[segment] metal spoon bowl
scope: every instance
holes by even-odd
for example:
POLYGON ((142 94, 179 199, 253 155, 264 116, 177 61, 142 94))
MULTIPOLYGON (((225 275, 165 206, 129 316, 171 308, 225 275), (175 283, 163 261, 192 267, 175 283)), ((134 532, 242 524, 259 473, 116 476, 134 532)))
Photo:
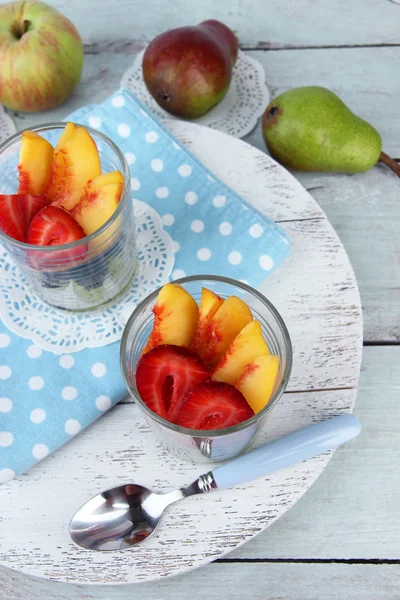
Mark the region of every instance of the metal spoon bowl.
POLYGON ((264 476, 332 449, 356 437, 361 432, 361 426, 357 418, 349 413, 310 426, 276 440, 230 461, 201 476, 189 486, 164 494, 158 494, 143 486, 132 483, 123 485, 106 490, 92 498, 77 511, 69 525, 70 536, 76 544, 88 550, 111 551, 126 549, 143 541, 154 532, 165 509, 170 505, 188 496, 205 493, 215 489, 225 489, 264 476))
POLYGON ((185 497, 205 491, 195 486, 205 479, 202 477, 190 486, 164 494, 158 494, 141 485, 133 484, 127 484, 109 489, 94 497, 78 510, 71 521, 69 529, 72 540, 81 547, 92 550, 108 551, 126 549, 146 539, 155 530, 164 511, 169 505, 185 497))

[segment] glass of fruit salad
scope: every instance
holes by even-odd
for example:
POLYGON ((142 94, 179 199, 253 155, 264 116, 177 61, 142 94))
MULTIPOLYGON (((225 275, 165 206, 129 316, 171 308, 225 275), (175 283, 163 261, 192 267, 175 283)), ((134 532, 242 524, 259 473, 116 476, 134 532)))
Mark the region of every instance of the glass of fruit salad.
POLYGON ((224 460, 237 455, 254 442, 267 417, 284 392, 290 376, 292 364, 292 348, 289 333, 279 313, 262 294, 244 283, 223 277, 204 275, 183 278, 167 284, 147 297, 135 310, 128 321, 121 341, 121 368, 128 389, 160 443, 179 457, 195 460, 204 459, 214 461, 224 460))
POLYGON ((0 146, 0 241, 24 275, 28 283, 40 298, 56 308, 72 311, 81 311, 95 308, 111 301, 128 286, 135 272, 137 262, 133 208, 130 192, 129 168, 123 154, 108 137, 92 129, 68 122, 43 125, 17 134, 0 146))

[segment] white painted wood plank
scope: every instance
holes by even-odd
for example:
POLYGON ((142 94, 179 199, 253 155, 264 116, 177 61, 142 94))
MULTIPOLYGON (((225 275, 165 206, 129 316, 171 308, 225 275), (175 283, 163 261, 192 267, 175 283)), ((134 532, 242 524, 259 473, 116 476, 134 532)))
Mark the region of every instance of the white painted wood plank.
POLYGON ((385 600, 399 600, 400 573, 398 565, 297 564, 220 564, 216 563, 178 577, 155 583, 119 586, 74 586, 66 584, 57 584, 41 579, 14 574, 9 570, 0 570, 0 584, 3 588, 2 600, 84 600, 185 600, 192 597, 219 600, 227 598, 231 600, 385 600))
POLYGON ((400 342, 400 245, 399 241, 400 207, 400 181, 393 173, 389 172, 383 167, 378 167, 366 173, 352 176, 338 175, 333 178, 328 176, 298 177, 308 188, 311 184, 311 193, 325 211, 330 221, 345 247, 354 269, 360 290, 363 309, 364 333, 364 341, 400 342))
MULTIPOLYGON (((68 534, 68 524, 72 515, 86 500, 102 490, 125 482, 134 481, 159 491, 168 491, 189 483, 210 469, 210 464, 193 464, 177 459, 158 445, 135 404, 124 404, 116 407, 66 445, 21 476, 4 485, 1 491, 1 510, 0 564, 24 573, 70 583, 103 584, 138 583, 167 577, 201 566, 239 546, 267 527, 301 497, 323 470, 330 458, 329 452, 298 465, 228 490, 217 490, 208 495, 191 497, 169 507, 158 531, 145 542, 126 552, 104 553, 89 552, 74 545, 68 534)), ((356 390, 339 390, 299 394, 287 393, 272 412, 257 443, 262 443, 321 419, 352 410, 356 394, 356 390)))
MULTIPOLYGON (((365 173, 353 175, 340 175, 292 172, 323 208, 347 250, 359 284, 363 308, 364 328, 364 339, 370 341, 400 341, 400 251, 398 229, 400 214, 399 192, 400 180, 384 166, 378 166, 365 173)), ((382 135, 384 150, 395 157, 400 157, 400 121, 398 117, 398 99, 400 95, 400 80, 397 75, 400 56, 400 48, 366 48, 333 50, 251 53, 263 63, 267 74, 266 79, 273 97, 292 87, 315 84, 327 86, 339 94, 349 107, 376 127, 382 135)), ((253 145, 265 151, 260 126, 245 139, 253 145)))
MULTIPOLYGON (((127 57, 123 55, 113 55, 113 59, 104 61, 104 55, 99 56, 94 56, 92 65, 96 60, 96 68, 92 72, 89 68, 90 74, 87 75, 89 80, 91 75, 93 83, 90 85, 95 86, 99 94, 103 93, 103 97, 107 96, 116 86, 120 76, 117 76, 116 72, 122 63, 127 60, 127 57), (97 76, 103 68, 102 80, 97 76), (112 67, 108 72, 107 69, 106 64, 110 64, 112 67), (100 83, 94 83, 97 78, 100 83)), ((366 239, 370 239, 372 237, 367 233, 370 231, 373 215, 372 209, 376 208, 378 204, 381 200, 379 196, 375 196, 375 200, 369 197, 369 185, 365 185, 366 189, 362 189, 362 193, 366 192, 366 209, 364 209, 364 202, 365 198, 361 198, 361 192, 356 193, 360 182, 357 182, 356 189, 350 195, 348 202, 351 203, 355 215, 352 222, 365 212, 366 216, 366 219, 362 226, 366 232, 366 239)), ((382 582, 381 580, 379 587, 376 583, 381 576, 382 572, 385 567, 367 567, 373 569, 376 574, 376 580, 372 581, 372 582, 368 580, 367 590, 359 588, 359 585, 355 588, 349 585, 348 589, 345 588, 341 590, 342 594, 337 597, 344 597, 344 595, 347 591, 353 594, 352 598, 357 598, 356 593, 361 589, 361 595, 364 590, 365 594, 357 597, 364 598, 362 599, 368 598, 367 593, 369 593, 369 589, 372 590, 370 597, 376 599, 376 597, 393 598, 398 596, 389 596, 390 592, 384 587, 381 588, 382 582), (373 586, 375 582, 376 587, 373 586)), ((324 76, 327 82, 332 75, 331 63, 327 62, 327 55, 324 56, 320 63, 316 57, 319 54, 313 53, 312 55, 308 55, 305 57, 307 62, 311 61, 310 69, 317 73, 322 81, 324 76)), ((385 330, 387 311, 387 305, 383 302, 385 302, 385 282, 378 279, 375 284, 375 291, 378 295, 382 289, 382 307, 379 314, 374 321, 376 324, 376 331, 380 332, 385 330)), ((335 191, 334 186, 329 191, 329 195, 327 198, 324 194, 323 197, 317 199, 322 203, 328 214, 335 224, 336 227, 340 229, 342 220, 347 215, 340 216, 338 226, 334 221, 337 202, 334 192, 335 191)), ((343 63, 336 59, 337 68, 333 70, 333 73, 337 73, 337 77, 339 80, 339 72, 341 68, 343 76, 343 68, 346 73, 346 68, 351 62, 352 68, 356 73, 358 62, 357 55, 362 50, 352 50, 350 51, 344 50, 339 50, 344 53, 351 52, 351 54, 343 54, 343 63)), ((361 71, 372 72, 375 74, 379 75, 381 60, 378 54, 376 54, 382 50, 374 50, 373 53, 369 57, 369 69, 368 66, 367 61, 363 60, 361 64, 363 65, 361 71), (376 60, 373 58, 376 56, 376 60)), ((81 86, 81 90, 82 96, 79 102, 77 97, 71 101, 72 103, 77 102, 71 108, 66 106, 59 110, 64 112, 65 115, 79 105, 86 102, 91 101, 94 96, 91 87, 86 88, 81 86)), ((394 149, 398 148, 398 142, 399 138, 398 133, 396 130, 396 125, 397 121, 393 120, 392 123, 393 136, 388 128, 385 142, 390 145, 392 143, 394 149)), ((245 587, 246 583, 246 575, 253 566, 246 565, 246 566, 239 569, 237 565, 234 565, 235 573, 240 574, 239 582, 236 587, 241 588, 245 587)), ((215 589, 220 598, 221 593, 221 589, 228 589, 223 577, 219 576, 216 580, 215 586, 209 586, 208 595, 215 589), (221 580, 225 584, 222 586, 221 580)), ((371 95, 368 90, 360 90, 359 97, 363 100, 366 94, 369 98, 366 102, 365 106, 370 106, 371 115, 374 109, 373 98, 373 88, 371 88, 371 95)), ((291 67, 291 71, 283 70, 281 74, 284 76, 285 72, 295 74, 300 63, 299 63, 301 56, 297 53, 291 52, 292 60, 292 65, 296 63, 296 70, 291 67)), ((288 570, 292 568, 292 565, 274 565, 274 567, 279 567, 280 571, 280 575, 277 581, 286 581, 288 570)), ((386 87, 396 86, 399 80, 389 75, 384 85, 384 91, 380 90, 380 94, 386 95, 391 92, 386 92, 386 87)), ((296 577, 291 580, 292 584, 292 588, 289 592, 292 596, 287 596, 288 599, 292 597, 297 599, 301 598, 301 591, 297 594, 293 596, 293 591, 293 589, 298 590, 298 582, 296 577)), ((394 179, 387 188, 385 186, 385 196, 387 199, 387 194, 390 194, 394 201, 396 189, 394 179)), ((319 176, 311 175, 300 176, 300 179, 312 187, 315 179, 319 180, 319 176)), ((29 600, 36 600, 32 594, 36 593, 32 585, 27 586, 29 587, 23 589, 29 590, 22 596, 13 596, 16 598, 18 597, 29 598, 29 600)), ((323 567, 310 564, 310 570, 308 575, 308 579, 314 580, 317 576, 315 572, 323 567)), ((118 593, 122 593, 121 590, 126 590, 126 596, 120 596, 121 600, 124 597, 132 597, 132 592, 127 593, 128 588, 121 587, 113 592, 110 591, 110 598, 118 598, 113 594, 118 593)), ((44 114, 40 115, 35 115, 34 117, 30 117, 24 122, 28 123, 30 118, 33 118, 32 122, 43 122, 50 119, 44 114), (40 118, 40 121, 35 120, 40 118)), ((152 584, 148 585, 150 597, 157 597, 158 593, 159 587, 152 584)), ((275 59, 278 55, 283 56, 287 52, 279 52, 274 53, 266 53, 265 55, 270 62, 273 58, 275 64, 275 59)), ((190 577, 195 576, 199 573, 206 572, 211 568, 216 568, 228 566, 229 565, 213 565, 213 566, 191 574, 189 574, 185 577, 190 577)), ((329 598, 328 594, 332 588, 332 585, 328 585, 328 580, 325 580, 326 585, 323 591, 324 592, 323 598, 329 598)), ((382 214, 382 218, 386 219, 385 226, 389 223, 390 213, 387 213, 386 202, 382 214)), ((383 175, 384 179, 380 179, 375 185, 377 190, 380 190, 383 181, 388 182, 386 175, 383 175)), ((14 587, 11 591, 7 587, 7 593, 6 598, 14 598, 10 594, 14 592, 18 588, 14 587)), ((398 58, 394 49, 391 49, 394 64, 398 63, 398 58)), ((188 583, 188 588, 182 588, 182 598, 185 592, 185 596, 187 598, 188 590, 193 588, 188 583)), ((385 108, 394 111, 395 106, 390 103, 386 103, 385 108)), ((184 579, 183 577, 178 579, 173 579, 164 583, 169 585, 179 581, 179 579, 184 579)), ((52 588, 59 590, 55 593, 60 594, 61 586, 59 585, 55 586, 51 583, 48 584, 54 587, 52 588)), ((359 579, 358 584, 363 581, 359 570, 355 576, 355 577, 359 579)), ((174 598, 177 597, 177 587, 171 585, 171 593, 174 588, 174 598)), ((98 593, 97 597, 106 598, 103 591, 104 588, 98 593)), ((326 178, 330 182, 334 182, 337 176, 330 176, 326 178)), ((360 253, 364 250, 360 247, 359 251, 360 261, 362 258, 365 262, 365 254, 363 258, 360 253)), ((265 575, 265 580, 272 581, 270 574, 265 575)), ((359 567, 354 566, 345 568, 351 570, 359 569, 359 567)), ((261 146, 261 138, 258 131, 257 139, 260 141, 258 142, 261 146)), ((382 69, 383 73, 388 72, 387 65, 382 69)), ((81 590, 77 598, 82 596, 85 592, 81 590)), ((351 228, 349 231, 349 235, 355 236, 351 228)), ((72 593, 72 588, 68 586, 68 594, 72 593)), ((381 115, 381 118, 385 118, 388 113, 385 109, 385 115, 381 115)), ((371 268, 372 275, 379 274, 371 268)), ((366 306, 365 308, 366 320, 368 314, 367 312, 368 306, 366 306)), ((298 574, 300 579, 301 579, 307 575, 298 574)), ((42 590, 42 593, 36 597, 43 597, 44 593, 42 590)), ((396 99, 396 94, 393 92, 392 98, 396 99)), ((354 176, 355 180, 359 177, 365 178, 364 176, 354 176)), ((319 596, 315 596, 319 600, 322 596, 322 592, 319 596)), ((141 585, 139 589, 144 589, 146 586, 141 585)), ((343 211, 346 206, 346 201, 343 204, 343 211)), ((352 181, 353 177, 344 179, 352 181)), ((310 599, 310 596, 305 595, 304 598, 310 599)), ((354 78, 353 84, 356 84, 356 78, 354 78)), ((392 204, 390 204, 389 209, 393 209, 392 204)), ((379 253, 379 248, 373 250, 379 253)), ((229 595, 233 597, 234 590, 229 595)), ((89 58, 87 58, 87 71, 88 69, 88 62, 89 58)), ((360 282, 362 287, 363 282, 361 278, 360 282)), ((59 595, 58 598, 63 598, 64 596, 59 595)), ((257 53, 257 57, 261 55, 261 53, 257 53)), ((392 312, 392 318, 396 313, 392 312)), ((259 569, 259 565, 255 566, 255 568, 259 569)), ((280 593, 276 591, 275 596, 280 593)), ((318 190, 312 193, 317 194, 318 190)), ((389 68, 389 73, 393 72, 389 68)), ((353 264, 355 262, 352 255, 353 264)), ((287 70, 289 67, 289 60, 288 63, 287 70)), ((388 119, 389 121, 393 112, 388 119)), ((355 263, 356 270, 357 272, 357 266, 355 263)), ((13 580, 15 584, 15 576, 13 580)), ((250 577, 249 581, 253 581, 250 577)), ((306 589, 304 593, 308 593, 306 589)), ((335 576, 340 578, 340 575, 335 576)), ((322 566, 325 568, 326 564, 322 566)), ((245 548, 249 547, 248 544, 245 548)), ((60 112, 55 114, 61 114, 60 112)), ((263 600, 264 600, 264 594, 263 595, 263 600)), ((278 526, 280 522, 276 525, 278 526)))
POLYGON ((365 347, 355 412, 361 421, 363 429, 360 436, 350 445, 337 450, 328 467, 309 491, 296 505, 269 528, 243 547, 230 554, 229 558, 264 558, 373 559, 400 559, 400 515, 398 499, 400 484, 400 472, 397 466, 400 462, 400 415, 399 411, 400 383, 398 372, 400 361, 400 347, 365 347))
POLYGON ((181 0, 138 0, 133 4, 128 0, 120 0, 117 8, 106 0, 100 0, 83 3, 79 0, 54 0, 50 3, 63 11, 78 27, 85 41, 132 39, 149 39, 170 28, 186 25, 195 25, 204 20, 214 18, 221 20, 236 31, 241 43, 260 44, 267 47, 350 44, 399 43, 399 7, 388 0, 332 0, 328 2, 321 0, 292 0, 284 2, 273 0, 264 3, 256 0, 234 0, 228 4, 224 2, 216 3, 211 0, 202 0, 188 4, 181 0))

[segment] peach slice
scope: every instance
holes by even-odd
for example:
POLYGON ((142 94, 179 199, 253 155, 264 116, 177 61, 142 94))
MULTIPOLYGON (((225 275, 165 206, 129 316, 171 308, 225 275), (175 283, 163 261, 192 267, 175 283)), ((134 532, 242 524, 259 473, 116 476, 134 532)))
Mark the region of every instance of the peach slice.
POLYGON ((70 210, 70 213, 84 230, 86 235, 89 235, 97 230, 111 217, 118 205, 123 191, 123 175, 118 171, 113 172, 100 175, 88 182, 85 188, 82 196, 78 203, 70 210))
POLYGON ((247 304, 235 296, 231 296, 226 299, 213 316, 206 328, 204 338, 204 350, 200 356, 205 362, 212 366, 218 362, 234 339, 245 326, 253 320, 252 314, 247 304))
POLYGON ((224 300, 214 293, 206 288, 202 288, 201 298, 199 308, 199 314, 195 332, 193 338, 191 345, 192 350, 201 356, 204 352, 205 333, 207 326, 216 312, 224 302, 224 300))
POLYGON ((55 148, 52 165, 52 171, 48 187, 44 194, 51 198, 53 204, 68 211, 72 209, 82 196, 85 186, 89 180, 93 179, 101 174, 100 157, 94 140, 86 130, 68 122, 55 148))
POLYGON ((58 141, 58 146, 62 147, 63 146, 72 139, 78 130, 78 126, 71 122, 67 122, 66 126, 58 141))
POLYGON ((238 390, 242 392, 248 403, 254 411, 256 413, 263 409, 268 403, 274 390, 279 372, 279 357, 275 355, 266 355, 257 358, 246 366, 244 371, 234 385, 238 390))
POLYGON ((22 137, 18 166, 19 176, 19 185, 18 194, 25 194, 42 195, 50 179, 54 149, 52 145, 45 139, 34 132, 28 131, 24 131, 22 137))
POLYGON ((261 325, 258 321, 253 320, 240 331, 228 348, 226 352, 217 365, 213 374, 212 379, 222 382, 232 384, 238 379, 245 369, 246 365, 258 357, 270 354, 268 346, 263 337, 261 325))
POLYGON ((153 308, 153 312, 155 316, 153 328, 142 354, 147 352, 156 346, 167 344, 189 347, 195 330, 198 317, 198 306, 196 302, 188 292, 181 286, 176 284, 168 283, 162 287, 158 295, 157 300, 153 308))

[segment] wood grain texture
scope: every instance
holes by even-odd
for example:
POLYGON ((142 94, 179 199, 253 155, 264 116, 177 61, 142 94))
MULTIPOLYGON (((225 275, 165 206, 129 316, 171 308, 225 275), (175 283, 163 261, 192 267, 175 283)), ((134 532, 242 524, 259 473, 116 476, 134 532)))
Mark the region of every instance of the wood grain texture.
POLYGON ((400 362, 400 347, 366 347, 364 351, 363 362, 355 411, 361 422, 363 429, 359 437, 351 444, 337 449, 328 467, 309 491, 297 504, 266 531, 244 546, 230 554, 228 558, 277 558, 302 559, 306 558, 329 559, 400 559, 400 512, 398 508, 398 497, 400 486, 400 472, 396 465, 400 464, 400 416, 398 408, 400 393, 400 381, 398 375, 398 366, 400 362))
POLYGON ((78 586, 51 582, 8 572, 3 574, 3 595, 0 600, 85 600, 186 600, 191 597, 206 598, 210 600, 219 600, 227 598, 231 600, 240 600, 253 598, 259 600, 398 600, 399 596, 400 577, 398 565, 299 564, 224 564, 214 563, 205 569, 201 569, 157 583, 143 584, 136 586, 78 586))
MULTIPOLYGON (((398 231, 400 212, 399 194, 400 180, 382 164, 365 173, 353 175, 306 173, 292 173, 310 192, 325 211, 346 249, 354 269, 360 289, 363 308, 364 336, 365 341, 400 342, 400 313, 399 309, 400 285, 400 245, 398 231)), ((322 85, 334 89, 352 110, 375 126, 381 134, 385 151, 395 157, 400 157, 400 122, 398 118, 398 98, 400 94, 400 81, 397 75, 400 58, 400 48, 309 50, 285 52, 250 53, 264 64, 266 79, 273 97, 293 87, 304 85, 322 85)), ((262 150, 266 150, 259 126, 245 140, 262 150)))
MULTIPOLYGON (((123 404, 117 406, 69 443, 23 475, 4 485, 1 490, 2 512, 1 519, 0 564, 24 573, 58 581, 79 584, 113 584, 136 583, 165 578, 206 564, 249 540, 279 517, 302 496, 326 466, 332 453, 326 453, 300 464, 230 490, 215 491, 205 496, 194 496, 169 507, 161 522, 160 528, 144 543, 134 547, 129 552, 101 553, 89 552, 73 545, 68 533, 68 523, 73 513, 89 498, 107 488, 132 480, 160 492, 167 491, 186 485, 211 468, 209 464, 194 464, 177 459, 157 443, 135 404, 123 404)), ((352 410, 356 394, 355 389, 349 390, 298 393, 287 393, 272 412, 256 443, 261 444, 316 421, 352 410)))
MULTIPOLYGON (((265 480, 259 480, 202 498, 196 497, 174 506, 159 531, 142 545, 128 553, 102 554, 90 553, 74 546, 68 536, 67 525, 72 514, 91 495, 116 483, 132 479, 159 490, 167 490, 188 483, 199 475, 200 466, 181 462, 156 443, 152 432, 144 425, 136 405, 125 404, 115 408, 72 442, 0 490, 5 500, 2 527, 4 538, 0 543, 0 563, 23 572, 72 583, 134 583, 162 578, 200 566, 246 542, 286 511, 308 488, 326 465, 330 455, 325 454, 265 480), (42 514, 41 503, 32 503, 31 499, 45 495, 51 509, 42 514), (20 516, 16 525, 16 511, 20 516)), ((335 233, 318 206, 293 177, 266 155, 227 135, 191 124, 167 123, 173 133, 219 176, 262 212, 285 223, 294 246, 291 258, 260 289, 267 294, 286 320, 293 340, 294 365, 289 392, 274 410, 258 442, 263 442, 335 414, 351 411, 355 400, 360 365, 362 332, 358 289, 346 254, 335 233), (240 172, 233 174, 231 163, 241 165, 240 172), (307 389, 325 389, 318 392, 295 393, 307 389), (310 217, 298 220, 302 210, 310 217)))
POLYGON ((333 178, 328 176, 298 177, 308 188, 311 184, 311 193, 323 208, 345 247, 355 272, 359 285, 363 310, 364 332, 364 341, 400 343, 400 239, 399 234, 400 212, 400 181, 394 174, 379 166, 366 173, 352 176, 337 175, 333 178))
MULTIPOLYGON (((397 115, 398 99, 400 91, 400 80, 397 75, 400 56, 400 47, 384 47, 380 48, 352 48, 258 52, 250 52, 249 55, 263 63, 266 75, 266 82, 270 90, 272 98, 289 89, 300 86, 319 85, 327 87, 339 95, 342 99, 357 115, 371 123, 381 134, 385 152, 395 157, 400 157, 400 124, 397 115)), ((261 128, 257 128, 247 139, 256 146, 265 149, 261 136, 261 128)), ((398 9, 400 22, 400 5, 398 9)))
POLYGON ((74 22, 86 42, 92 42, 128 39, 150 39, 168 29, 185 25, 194 25, 206 19, 220 19, 236 31, 241 43, 266 47, 290 47, 294 46, 398 43, 399 7, 387 0, 355 0, 351 3, 345 0, 316 0, 291 0, 284 2, 276 0, 261 3, 257 0, 234 0, 228 4, 204 0, 188 5, 182 0, 171 0, 164 2, 157 0, 137 0, 134 5, 128 0, 120 0, 117 8, 105 0, 90 0, 82 10, 82 0, 52 0, 51 4, 57 7, 74 22))
MULTIPOLYGON (((366 348, 364 356, 364 375, 356 412, 361 416, 365 432, 354 444, 337 452, 327 470, 303 500, 267 531, 230 556, 245 557, 276 556, 329 556, 329 550, 343 556, 382 556, 391 557, 399 546, 395 533, 399 530, 396 497, 399 487, 390 465, 398 465, 397 408, 398 389, 394 383, 398 358, 396 348, 366 348), (354 481, 346 476, 346 468, 356 475, 354 481)), ((186 598, 196 590, 203 590, 209 598, 243 598, 243 589, 258 600, 329 600, 347 598, 354 600, 399 600, 399 565, 241 564, 214 564, 188 574, 157 583, 141 584, 137 586, 76 586, 35 579, 8 569, 0 569, 0 600, 80 600, 84 599, 123 600, 134 597, 175 599, 186 598)), ((368 174, 352 176, 295 174, 322 205, 348 251, 361 288, 366 341, 399 341, 399 298, 398 237, 395 226, 398 221, 398 182, 382 168, 375 168, 368 174)), ((274 95, 296 85, 315 83, 332 87, 357 112, 372 122, 383 134, 385 151, 400 157, 398 109, 399 83, 398 74, 399 48, 388 48, 258 52, 253 54, 265 64, 268 84, 274 95)), ((245 2, 231 4, 229 14, 238 21, 238 32, 242 42, 252 45, 265 40, 266 46, 299 45, 304 46, 391 43, 399 44, 398 31, 399 6, 386 0, 315 2, 308 0, 283 3, 274 0, 260 9, 268 12, 264 19, 245 2), (242 5, 250 15, 241 16, 242 5)), ((179 4, 146 3, 146 9, 135 10, 135 27, 126 16, 134 9, 110 11, 109 4, 101 0, 87 18, 89 8, 82 9, 78 0, 57 0, 56 4, 79 26, 92 54, 86 56, 85 76, 76 94, 66 105, 51 113, 15 117, 19 128, 64 117, 78 106, 103 99, 112 92, 144 41, 165 28, 181 24, 182 10, 179 4), (105 40, 105 21, 109 27, 105 40)), ((211 16, 205 1, 191 7, 191 18, 222 18, 232 25, 215 5, 211 16)), ((260 126, 247 139, 264 150, 260 126)))

